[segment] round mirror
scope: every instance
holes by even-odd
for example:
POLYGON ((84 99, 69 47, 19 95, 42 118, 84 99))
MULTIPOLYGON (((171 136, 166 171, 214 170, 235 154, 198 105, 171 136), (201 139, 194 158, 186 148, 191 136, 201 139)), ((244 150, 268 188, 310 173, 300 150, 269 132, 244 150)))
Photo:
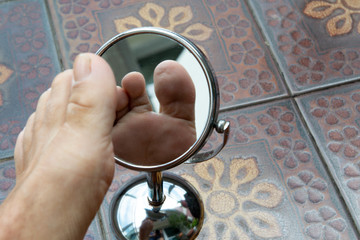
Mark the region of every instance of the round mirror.
POLYGON ((215 79, 208 62, 204 55, 193 43, 182 36, 164 29, 148 27, 133 29, 118 35, 107 42, 96 53, 108 61, 113 71, 118 85, 119 97, 124 106, 119 107, 113 131, 113 143, 116 162, 126 167, 147 173, 131 180, 122 187, 111 203, 110 215, 110 222, 115 234, 121 239, 161 239, 195 239, 201 229, 204 217, 204 207, 197 191, 183 179, 175 175, 167 173, 163 175, 162 171, 176 166, 184 162, 193 163, 204 161, 214 156, 223 148, 227 141, 229 133, 229 122, 222 120, 217 121, 218 99, 218 89, 215 79), (224 135, 222 144, 214 149, 199 153, 213 129, 224 135))
POLYGON ((118 86, 125 85, 124 81, 133 81, 128 78, 130 72, 140 72, 145 80, 145 89, 152 112, 147 112, 137 119, 143 120, 141 127, 137 124, 136 120, 130 119, 134 126, 129 136, 122 133, 126 130, 116 131, 113 138, 115 156, 117 163, 129 168, 137 170, 152 171, 164 170, 175 166, 187 160, 199 150, 214 129, 218 105, 217 85, 213 74, 203 53, 192 43, 182 36, 164 29, 147 27, 133 29, 118 35, 108 41, 96 53, 107 60, 114 73, 118 86), (164 113, 163 101, 160 97, 162 84, 171 89, 171 94, 190 98, 194 100, 185 105, 178 105, 190 116, 191 120, 188 119, 186 128, 179 123, 178 119, 164 113), (167 60, 175 61, 185 69, 184 76, 188 74, 189 78, 183 77, 191 82, 185 84, 186 88, 180 86, 170 78, 164 83, 158 80, 157 66, 167 60), (146 152, 146 156, 138 154, 138 152, 132 150, 132 145, 146 152))

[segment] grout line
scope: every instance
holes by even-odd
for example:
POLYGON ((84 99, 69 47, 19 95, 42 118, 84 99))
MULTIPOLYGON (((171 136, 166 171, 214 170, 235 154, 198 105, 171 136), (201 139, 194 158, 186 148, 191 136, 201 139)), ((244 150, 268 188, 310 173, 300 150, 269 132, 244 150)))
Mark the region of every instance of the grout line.
POLYGON ((291 96, 281 96, 279 97, 275 97, 275 98, 259 100, 260 101, 246 103, 232 106, 220 108, 219 111, 219 113, 224 113, 228 111, 243 109, 249 107, 258 106, 263 105, 269 103, 292 98, 291 96))
POLYGON ((14 157, 12 156, 10 157, 8 157, 0 159, 0 163, 1 163, 14 160, 14 157))
POLYGON ((48 18, 48 22, 50 27, 52 39, 53 39, 53 43, 55 47, 57 57, 60 67, 61 71, 65 70, 65 69, 62 57, 60 45, 57 36, 58 38, 56 31, 55 24, 53 20, 53 15, 52 15, 48 1, 44 1, 46 12, 48 18))
POLYGON ((303 92, 295 94, 288 96, 282 96, 269 99, 265 99, 254 102, 251 102, 232 106, 224 107, 219 109, 219 113, 224 113, 228 111, 243 109, 248 107, 259 106, 265 104, 266 104, 277 101, 288 99, 294 99, 298 97, 314 94, 327 90, 339 88, 344 86, 348 86, 353 84, 360 83, 360 79, 356 79, 353 81, 339 83, 338 85, 327 86, 321 87, 305 92, 303 92))
POLYGON ((5 3, 13 2, 20 1, 22 0, 4 0, 0 2, 0 4, 5 3))
POLYGON ((251 19, 254 24, 253 28, 258 31, 255 33, 254 31, 255 36, 257 33, 263 41, 264 47, 265 45, 266 51, 264 52, 268 52, 272 61, 271 61, 275 68, 274 70, 276 70, 278 75, 285 88, 286 93, 290 96, 292 95, 291 88, 289 87, 285 77, 285 75, 281 69, 279 61, 277 59, 276 55, 270 46, 270 44, 267 39, 264 28, 262 28, 260 22, 254 13, 252 6, 251 8, 249 2, 251 0, 244 0, 244 4, 246 7, 248 12, 251 17, 251 19))
POLYGON ((105 229, 103 217, 101 213, 102 205, 101 205, 98 211, 97 215, 99 222, 99 226, 101 231, 101 235, 103 240, 107 240, 107 235, 105 229))
POLYGON ((349 81, 343 82, 335 83, 332 85, 320 86, 310 90, 297 93, 293 93, 292 96, 293 98, 305 95, 312 93, 320 92, 323 91, 336 88, 339 87, 350 85, 355 83, 359 81, 360 79, 360 78, 358 79, 354 79, 349 81))

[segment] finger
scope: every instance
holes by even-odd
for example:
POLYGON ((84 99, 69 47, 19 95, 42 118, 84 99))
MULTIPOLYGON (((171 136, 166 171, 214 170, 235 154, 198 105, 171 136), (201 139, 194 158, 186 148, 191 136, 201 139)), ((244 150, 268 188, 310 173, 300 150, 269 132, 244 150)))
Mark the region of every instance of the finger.
POLYGON ((25 130, 21 131, 17 138, 14 151, 15 166, 16 172, 16 176, 20 176, 24 169, 24 154, 23 152, 24 148, 23 144, 24 136, 24 131, 25 130))
POLYGON ((133 111, 141 112, 152 111, 152 109, 147 93, 146 94, 145 81, 143 75, 137 72, 132 72, 126 75, 125 75, 123 79, 122 80, 122 88, 124 89, 128 96, 129 100, 129 106, 130 110, 135 110, 133 111))
POLYGON ((104 59, 94 54, 80 54, 76 59, 74 63, 74 85, 72 86, 71 93, 67 107, 66 119, 68 123, 77 128, 86 130, 95 128, 102 131, 98 131, 95 133, 109 135, 112 129, 116 117, 117 94, 115 78, 110 67, 104 59))
POLYGON ((33 132, 35 120, 35 113, 33 113, 28 119, 26 124, 23 130, 16 143, 16 147, 18 148, 17 152, 21 153, 20 154, 20 157, 15 157, 16 172, 20 174, 21 174, 28 164, 27 161, 31 160, 31 149, 33 141, 33 132))
POLYGON ((126 114, 129 110, 129 99, 124 89, 118 86, 117 87, 117 101, 116 114, 116 118, 115 122, 116 122, 126 114))
POLYGON ((57 75, 52 83, 51 88, 51 93, 48 100, 46 108, 46 124, 51 125, 53 129, 60 125, 65 121, 66 115, 67 106, 70 96, 73 78, 73 70, 67 70, 57 75))
POLYGON ((195 103, 195 88, 191 78, 185 69, 181 65, 174 61, 164 61, 157 66, 154 72, 154 76, 155 92, 160 104, 161 108, 161 112, 170 116, 187 120, 194 121, 195 117, 194 111, 195 103))
POLYGON ((46 108, 49 97, 50 97, 51 90, 50 88, 44 92, 40 97, 38 102, 37 105, 35 113, 35 117, 33 125, 34 131, 38 132, 39 131, 41 130, 46 116, 46 108))

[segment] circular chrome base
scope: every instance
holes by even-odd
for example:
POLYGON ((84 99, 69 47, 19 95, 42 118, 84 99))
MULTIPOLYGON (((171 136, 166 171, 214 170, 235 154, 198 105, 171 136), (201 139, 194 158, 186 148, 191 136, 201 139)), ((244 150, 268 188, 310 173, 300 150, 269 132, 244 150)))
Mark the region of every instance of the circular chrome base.
POLYGON ((118 195, 113 199, 110 210, 110 220, 113 230, 118 238, 123 239, 137 239, 141 240, 146 239, 156 240, 165 239, 195 239, 199 232, 202 226, 204 215, 204 210, 202 202, 197 191, 188 183, 183 179, 178 176, 164 172, 163 179, 163 191, 165 196, 165 200, 161 207, 160 211, 149 204, 148 197, 148 187, 145 175, 140 176, 133 179, 119 190, 118 195))

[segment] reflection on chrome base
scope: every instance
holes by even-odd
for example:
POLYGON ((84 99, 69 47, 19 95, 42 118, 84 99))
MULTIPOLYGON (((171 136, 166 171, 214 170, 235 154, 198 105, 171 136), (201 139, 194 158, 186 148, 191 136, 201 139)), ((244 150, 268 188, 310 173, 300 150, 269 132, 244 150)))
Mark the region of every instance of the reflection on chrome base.
POLYGON ((182 178, 172 174, 164 173, 163 178, 163 193, 165 198, 162 207, 150 205, 148 197, 149 195, 149 187, 147 181, 147 175, 142 175, 133 179, 119 190, 117 196, 113 199, 110 210, 110 219, 113 231, 119 239, 160 240, 180 240, 195 239, 201 229, 204 217, 204 210, 202 202, 197 191, 188 183, 182 178))

